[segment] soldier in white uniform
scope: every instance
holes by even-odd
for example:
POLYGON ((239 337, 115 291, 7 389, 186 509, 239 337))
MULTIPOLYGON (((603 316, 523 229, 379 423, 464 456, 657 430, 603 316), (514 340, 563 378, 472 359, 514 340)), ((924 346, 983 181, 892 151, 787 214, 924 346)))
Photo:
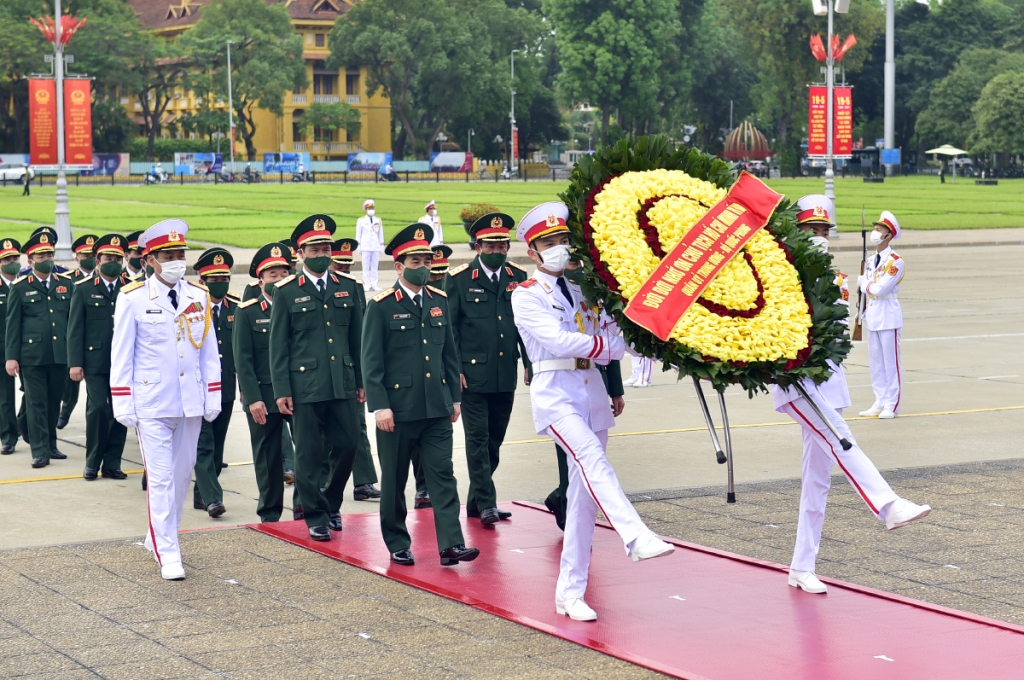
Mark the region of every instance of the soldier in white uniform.
MULTIPOLYGON (((852 485, 874 514, 892 530, 927 515, 930 511, 929 506, 919 506, 897 496, 882 477, 872 462, 857 445, 842 416, 843 409, 852 405, 842 367, 829 360, 829 366, 833 373, 825 383, 818 385, 807 379, 801 381, 801 386, 838 431, 854 445, 845 451, 832 432, 795 388, 783 389, 775 385, 769 387, 777 411, 788 415, 801 425, 803 441, 802 486, 795 548, 788 579, 789 585, 813 593, 826 593, 826 586, 816 577, 816 563, 833 465, 837 463, 852 485)), ((810 240, 827 253, 829 231, 834 213, 832 201, 823 195, 810 195, 799 199, 797 222, 802 231, 814 232, 810 240)), ((845 274, 839 273, 835 278, 842 294, 837 304, 849 306, 848 280, 845 274)))
POLYGON ((419 218, 418 222, 429 226, 433 229, 434 235, 430 243, 431 248, 444 244, 442 226, 441 221, 437 214, 436 202, 432 200, 425 206, 425 215, 419 218))
POLYGON ((548 435, 567 452, 570 461, 565 532, 555 596, 556 612, 580 621, 596 621, 597 615, 584 600, 587 583, 596 512, 599 508, 623 541, 626 552, 635 561, 672 553, 673 546, 662 541, 647 528, 625 495, 606 456, 608 429, 615 424, 602 375, 595 365, 623 358, 625 345, 615 322, 585 302, 580 289, 562 276, 570 257, 566 205, 553 201, 534 208, 519 222, 517 237, 528 244, 530 257, 538 266, 534 277, 519 285, 511 297, 515 321, 533 367, 530 393, 536 432, 548 435))
POLYGON ((154 267, 154 276, 123 287, 116 303, 110 379, 114 416, 123 426, 136 428, 148 480, 149 529, 144 543, 160 565, 162 577, 170 581, 185 579, 178 540, 178 531, 195 464, 202 419, 212 422, 221 410, 221 375, 216 336, 211 327, 211 306, 207 291, 202 285, 184 281, 187 223, 171 218, 148 228, 138 240, 147 265, 154 267))
POLYGON ((364 289, 370 291, 378 291, 378 269, 380 255, 385 246, 383 225, 381 219, 375 216, 375 204, 371 198, 363 202, 363 208, 366 214, 357 220, 356 229, 356 239, 359 245, 357 249, 361 254, 363 271, 364 289))
POLYGON ((881 419, 897 418, 901 404, 902 378, 902 360, 900 350, 900 338, 903 321, 902 311, 897 296, 905 271, 905 262, 891 247, 891 242, 899 239, 901 232, 899 222, 891 212, 883 211, 870 236, 871 243, 876 246, 876 253, 868 257, 864 273, 858 280, 859 289, 867 296, 864 324, 867 331, 871 379, 875 399, 870 409, 861 412, 860 416, 877 416, 881 419))

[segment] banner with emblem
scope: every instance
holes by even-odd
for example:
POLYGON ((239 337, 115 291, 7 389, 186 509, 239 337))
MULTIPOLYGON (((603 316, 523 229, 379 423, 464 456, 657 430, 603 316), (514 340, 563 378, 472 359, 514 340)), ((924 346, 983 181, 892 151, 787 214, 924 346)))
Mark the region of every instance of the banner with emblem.
POLYGON ((91 79, 64 79, 63 85, 65 156, 66 164, 76 166, 93 166, 92 147, 91 99, 91 79))
POLYGON ((56 91, 55 81, 51 79, 28 79, 29 97, 30 159, 31 165, 56 165, 58 161, 57 140, 56 91))

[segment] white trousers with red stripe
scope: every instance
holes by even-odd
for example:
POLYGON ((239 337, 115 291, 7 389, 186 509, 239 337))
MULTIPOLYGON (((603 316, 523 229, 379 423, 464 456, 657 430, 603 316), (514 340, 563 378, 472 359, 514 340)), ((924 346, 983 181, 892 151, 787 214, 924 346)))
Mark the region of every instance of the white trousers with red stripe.
POLYGON ((147 478, 147 488, 149 523, 145 545, 154 555, 161 566, 181 562, 178 534, 197 456, 197 447, 203 417, 159 418, 141 418, 137 424, 137 432, 147 478))
POLYGON ((629 544, 648 530, 622 489, 615 473, 606 456, 608 430, 593 432, 584 417, 574 414, 561 418, 545 431, 567 453, 569 477, 566 520, 558 579, 556 585, 556 602, 584 597, 587 585, 596 514, 599 508, 622 540, 627 553, 629 544))
POLYGON ((815 402, 837 430, 854 445, 850 450, 844 451, 838 440, 803 397, 798 398, 780 408, 802 426, 803 440, 803 461, 802 486, 796 541, 791 570, 814 572, 818 553, 828 494, 830 488, 833 463, 838 465, 858 494, 877 518, 883 519, 886 506, 899 498, 869 458, 858 446, 840 412, 833 408, 815 391, 815 402))
POLYGON ((874 406, 898 412, 900 407, 902 384, 902 360, 900 352, 900 328, 877 331, 868 331, 868 341, 871 381, 875 399, 874 406))
POLYGON ((649 384, 652 380, 653 366, 653 362, 650 358, 641 356, 631 356, 631 361, 632 373, 630 377, 631 382, 637 382, 649 384))

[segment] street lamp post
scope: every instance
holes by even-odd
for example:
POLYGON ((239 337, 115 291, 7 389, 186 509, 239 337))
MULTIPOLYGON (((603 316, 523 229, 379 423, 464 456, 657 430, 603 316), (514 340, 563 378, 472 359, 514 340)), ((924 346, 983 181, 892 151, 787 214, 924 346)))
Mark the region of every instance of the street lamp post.
POLYGON ((62 39, 61 0, 55 0, 55 74, 57 129, 58 173, 56 187, 55 227, 57 238, 55 260, 69 260, 73 259, 71 246, 72 242, 67 189, 64 129, 65 124, 63 99, 64 59, 62 39))
POLYGON ((471 128, 468 130, 467 137, 467 150, 470 155, 472 154, 472 150, 471 146, 472 142, 472 138, 475 134, 475 130, 471 128))
MULTIPOLYGON (((884 76, 884 149, 894 149, 894 110, 895 88, 894 37, 894 0, 886 0, 886 24, 884 76)), ((888 165, 884 167, 886 175, 892 175, 892 166, 888 165)))
POLYGON ((235 41, 227 40, 227 69, 229 96, 229 121, 230 143, 230 152, 232 167, 232 172, 234 172, 235 152, 235 128, 233 120, 233 98, 232 87, 231 64, 231 46, 235 41))
POLYGON ((835 0, 826 0, 828 7, 828 31, 826 69, 827 102, 826 129, 826 161, 824 194, 835 204, 834 180, 833 133, 834 122, 833 118, 834 106, 834 55, 832 42, 835 0))
POLYGON ((511 173, 512 169, 512 165, 515 153, 515 147, 517 140, 516 129, 516 123, 514 109, 514 102, 516 93, 514 85, 514 55, 521 50, 513 49, 511 52, 511 98, 510 121, 510 128, 511 132, 510 136, 509 145, 510 152, 508 158, 509 172, 511 173))

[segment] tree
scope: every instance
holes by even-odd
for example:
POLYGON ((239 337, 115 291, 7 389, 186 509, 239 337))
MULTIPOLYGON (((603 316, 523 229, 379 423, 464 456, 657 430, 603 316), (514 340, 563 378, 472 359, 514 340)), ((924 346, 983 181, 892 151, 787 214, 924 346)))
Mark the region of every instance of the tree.
POLYGON ((977 122, 976 129, 970 140, 970 150, 977 154, 999 153, 1024 154, 1024 71, 1013 71, 996 76, 986 85, 972 111, 977 122))
POLYGON ((358 134, 361 128, 360 118, 361 113, 347 104, 338 103, 334 104, 317 103, 315 102, 306 108, 301 118, 303 131, 308 137, 315 128, 332 132, 336 130, 345 130, 350 139, 358 134))
POLYGON ((43 60, 44 55, 53 52, 40 33, 28 20, 30 16, 38 16, 44 12, 46 6, 32 0, 6 0, 0 3, 0 142, 3 148, 23 153, 28 152, 28 87, 24 77, 30 73, 47 72, 50 68, 43 60))
POLYGON ((179 88, 183 86, 190 64, 183 55, 181 47, 176 41, 169 42, 160 36, 149 35, 149 39, 142 45, 138 54, 131 88, 136 97, 143 122, 143 132, 147 140, 145 161, 153 160, 155 141, 160 135, 165 114, 179 88))
POLYGON ((245 143, 249 161, 256 160, 254 109, 258 107, 280 116, 285 94, 297 87, 305 87, 307 80, 301 36, 295 32, 285 4, 268 5, 262 0, 213 0, 203 11, 197 24, 183 34, 179 41, 200 70, 208 69, 213 73, 212 86, 215 94, 221 101, 228 101, 227 64, 227 42, 231 40, 232 95, 236 125, 245 143))

